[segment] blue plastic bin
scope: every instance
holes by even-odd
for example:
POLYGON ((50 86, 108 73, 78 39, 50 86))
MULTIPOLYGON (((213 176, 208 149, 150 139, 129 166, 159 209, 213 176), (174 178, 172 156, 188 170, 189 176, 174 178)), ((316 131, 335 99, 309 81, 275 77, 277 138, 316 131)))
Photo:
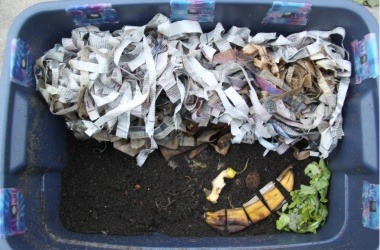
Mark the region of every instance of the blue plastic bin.
MULTIPOLYGON (((33 87, 25 87, 10 82, 11 39, 20 38, 29 44, 38 58, 56 43, 60 43, 62 37, 70 37, 72 29, 76 27, 65 11, 66 6, 100 2, 89 0, 49 2, 30 7, 18 16, 11 27, 8 35, 4 58, 3 73, 0 84, 0 187, 19 187, 25 196, 26 222, 29 231, 20 235, 0 240, 0 249, 104 248, 124 249, 130 247, 165 247, 242 248, 314 248, 374 249, 379 246, 379 232, 362 226, 362 205, 361 201, 363 181, 378 183, 379 169, 379 90, 378 79, 368 79, 360 85, 355 85, 354 74, 351 78, 351 84, 343 112, 345 137, 340 142, 329 158, 332 175, 329 197, 329 215, 326 225, 316 234, 305 234, 285 233, 270 235, 253 235, 249 237, 175 238, 157 234, 150 236, 125 236, 89 235, 76 233, 66 230, 59 219, 59 212, 61 189, 61 172, 67 164, 66 139, 65 125, 62 118, 52 115, 43 100, 33 87)), ((340 0, 329 1, 325 0, 309 1, 313 4, 306 26, 288 25, 266 25, 260 24, 272 3, 268 0, 244 1, 218 0, 215 9, 215 19, 213 23, 202 23, 203 31, 210 31, 219 20, 227 29, 233 25, 250 27, 252 34, 259 32, 276 32, 284 35, 305 30, 330 30, 338 26, 345 27, 347 34, 344 43, 346 49, 352 53, 351 42, 356 39, 361 40, 363 36, 373 31, 379 37, 379 26, 371 14, 364 8, 350 1, 340 0)), ((141 25, 147 23, 155 14, 160 13, 170 16, 170 8, 169 1, 153 1, 112 0, 108 1, 118 13, 120 20, 118 24, 99 24, 100 29, 116 30, 126 24, 133 25, 141 25)))

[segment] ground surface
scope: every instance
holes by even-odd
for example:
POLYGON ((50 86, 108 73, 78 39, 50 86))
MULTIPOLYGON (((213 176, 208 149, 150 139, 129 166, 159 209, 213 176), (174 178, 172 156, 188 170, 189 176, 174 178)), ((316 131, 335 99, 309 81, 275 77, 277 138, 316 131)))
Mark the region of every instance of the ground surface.
MULTIPOLYGON (((238 207, 253 197, 254 193, 245 186, 245 176, 256 168, 261 178, 260 187, 273 180, 289 165, 293 165, 296 176, 296 189, 301 183, 308 183, 308 179, 303 175, 303 169, 307 165, 306 161, 300 162, 295 160, 290 149, 286 154, 281 156, 276 153, 269 153, 266 157, 262 156, 264 149, 259 143, 252 145, 233 145, 226 156, 221 156, 210 146, 194 160, 189 160, 186 153, 174 158, 178 166, 175 170, 169 167, 159 151, 155 151, 148 159, 143 167, 138 167, 134 158, 125 155, 117 151, 110 146, 103 154, 94 153, 93 149, 101 146, 94 139, 82 142, 78 141, 70 135, 69 144, 69 166, 63 171, 62 186, 61 219, 65 227, 76 232, 91 233, 100 233, 116 235, 129 235, 148 234, 156 231, 173 236, 213 236, 219 234, 204 222, 202 216, 205 211, 214 211, 225 208, 238 207), (212 204, 205 199, 204 188, 211 189, 211 182, 221 170, 231 166, 237 170, 242 170, 248 157, 250 161, 249 168, 232 180, 228 181, 217 204, 212 204)), ((269 234, 275 233, 275 222, 277 215, 273 215, 236 235, 244 235, 269 234)))

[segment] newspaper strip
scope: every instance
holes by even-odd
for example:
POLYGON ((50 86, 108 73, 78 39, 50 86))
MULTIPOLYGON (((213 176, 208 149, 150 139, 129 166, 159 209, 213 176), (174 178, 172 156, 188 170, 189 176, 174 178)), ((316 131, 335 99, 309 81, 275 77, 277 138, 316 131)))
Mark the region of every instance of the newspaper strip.
POLYGON ((338 27, 330 31, 305 31, 285 36, 268 33, 259 33, 251 37, 249 28, 232 26, 226 33, 221 23, 217 23, 214 30, 204 34, 199 23, 191 20, 172 22, 162 14, 158 14, 144 26, 126 26, 114 32, 102 31, 93 26, 83 27, 73 30, 72 37, 62 39, 63 45, 57 45, 38 60, 34 69, 37 87, 54 115, 64 115, 67 124, 77 138, 86 139, 91 137, 101 141, 107 140, 112 141, 115 148, 129 155, 137 156, 138 165, 143 165, 149 154, 159 147, 162 152, 182 152, 183 147, 195 147, 203 143, 210 143, 219 152, 225 154, 231 143, 258 143, 266 148, 264 155, 272 151, 282 154, 290 148, 295 149, 297 159, 313 156, 326 158, 344 135, 342 112, 350 81, 351 67, 346 50, 340 45, 332 44, 331 35, 345 36, 345 29, 338 27), (299 150, 295 148, 296 143, 302 140, 308 141, 308 148, 299 150))

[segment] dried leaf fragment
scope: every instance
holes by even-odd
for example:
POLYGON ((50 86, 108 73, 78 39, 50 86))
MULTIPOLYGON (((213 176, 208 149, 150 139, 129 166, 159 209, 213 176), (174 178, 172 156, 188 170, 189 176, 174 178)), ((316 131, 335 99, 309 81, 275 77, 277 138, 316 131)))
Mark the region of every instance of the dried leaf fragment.
POLYGON ((250 190, 254 190, 257 189, 260 184, 260 177, 257 170, 255 170, 247 174, 246 179, 246 185, 250 190))

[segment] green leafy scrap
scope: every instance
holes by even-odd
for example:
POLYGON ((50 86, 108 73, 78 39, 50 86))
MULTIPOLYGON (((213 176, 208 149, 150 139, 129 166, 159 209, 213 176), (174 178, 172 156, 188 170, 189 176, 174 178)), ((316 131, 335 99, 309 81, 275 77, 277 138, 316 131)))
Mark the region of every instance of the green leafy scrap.
POLYGON ((286 204, 282 207, 282 211, 279 218, 276 222, 276 228, 279 230, 292 231, 300 233, 307 233, 309 232, 316 233, 317 228, 324 225, 328 212, 327 205, 327 195, 330 177, 331 177, 331 173, 323 159, 319 160, 319 164, 315 162, 310 163, 304 170, 305 174, 310 178, 310 185, 301 185, 300 189, 293 191, 290 193, 292 200, 291 204, 286 204))

